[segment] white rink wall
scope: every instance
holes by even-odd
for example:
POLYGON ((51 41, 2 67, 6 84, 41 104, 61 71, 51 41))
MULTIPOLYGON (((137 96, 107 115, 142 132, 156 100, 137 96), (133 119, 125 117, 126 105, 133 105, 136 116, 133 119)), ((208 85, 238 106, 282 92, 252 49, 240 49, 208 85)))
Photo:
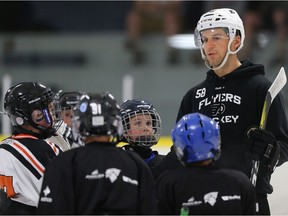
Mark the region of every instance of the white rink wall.
POLYGON ((272 176, 271 181, 272 186, 273 184, 274 192, 270 195, 268 196, 269 204, 270 202, 271 215, 288 215, 288 208, 287 204, 288 198, 288 183, 287 185, 288 177, 288 164, 287 162, 278 167, 277 167, 272 176))

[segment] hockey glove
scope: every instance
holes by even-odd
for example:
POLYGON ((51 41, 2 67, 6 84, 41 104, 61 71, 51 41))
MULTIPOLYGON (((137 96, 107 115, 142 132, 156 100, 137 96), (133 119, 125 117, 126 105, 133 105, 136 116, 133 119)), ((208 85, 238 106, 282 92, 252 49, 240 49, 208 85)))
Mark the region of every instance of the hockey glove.
POLYGON ((253 128, 248 129, 244 143, 245 143, 245 154, 253 160, 258 161, 260 161, 261 165, 268 173, 272 173, 277 165, 280 154, 280 147, 277 141, 271 132, 268 131, 263 129, 260 129, 256 127, 251 127, 253 128))
POLYGON ((7 197, 7 195, 2 188, 1 190, 0 188, 0 214, 7 214, 7 212, 6 212, 11 204, 11 199, 7 197))

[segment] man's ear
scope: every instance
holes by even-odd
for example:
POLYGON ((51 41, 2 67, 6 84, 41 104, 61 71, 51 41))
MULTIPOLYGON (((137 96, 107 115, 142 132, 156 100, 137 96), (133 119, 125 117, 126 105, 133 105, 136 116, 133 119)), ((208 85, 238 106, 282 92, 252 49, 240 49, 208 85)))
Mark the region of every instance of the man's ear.
POLYGON ((235 51, 240 47, 241 43, 241 38, 238 34, 234 39, 232 43, 233 45, 232 49, 234 49, 230 51, 235 51))

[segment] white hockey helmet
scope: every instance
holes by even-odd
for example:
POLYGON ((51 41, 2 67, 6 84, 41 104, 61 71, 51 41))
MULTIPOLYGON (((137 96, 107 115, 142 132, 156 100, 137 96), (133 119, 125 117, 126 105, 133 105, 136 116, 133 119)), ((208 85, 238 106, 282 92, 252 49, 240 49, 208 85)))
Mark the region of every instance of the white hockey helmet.
POLYGON ((226 8, 219 8, 221 9, 217 9, 211 10, 202 15, 199 21, 198 21, 194 36, 196 46, 201 47, 202 45, 201 38, 201 34, 200 36, 201 31, 208 29, 221 27, 229 29, 228 30, 229 38, 232 40, 236 35, 236 30, 239 30, 241 34, 241 43, 237 51, 238 52, 243 46, 245 35, 245 33, 243 23, 240 17, 236 11, 232 9, 226 8))

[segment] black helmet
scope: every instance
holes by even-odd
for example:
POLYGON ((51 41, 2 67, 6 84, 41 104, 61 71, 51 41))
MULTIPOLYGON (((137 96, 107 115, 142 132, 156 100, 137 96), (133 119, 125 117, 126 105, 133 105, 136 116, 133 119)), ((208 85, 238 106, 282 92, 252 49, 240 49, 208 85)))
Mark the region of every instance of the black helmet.
POLYGON ((79 134, 83 137, 92 136, 107 135, 112 136, 117 139, 116 141, 118 142, 118 138, 121 132, 121 118, 119 114, 120 108, 113 96, 110 93, 106 92, 101 94, 83 94, 80 99, 74 111, 74 120, 73 129, 78 128, 79 134))
POLYGON ((59 107, 56 103, 54 96, 55 96, 51 89, 42 84, 35 82, 23 82, 15 85, 8 89, 5 95, 4 102, 4 108, 6 113, 9 117, 13 126, 19 126, 27 124, 43 132, 43 134, 50 131, 51 135, 54 134, 55 130, 54 125, 59 117, 60 110, 55 109, 59 107), (35 123, 32 118, 32 111, 38 110, 43 116, 47 124, 52 127, 46 128, 35 123), (48 106, 51 102, 55 102, 54 103, 53 117, 52 117, 48 106))
POLYGON ((138 100, 135 99, 131 100, 127 100, 122 103, 120 113, 122 118, 123 130, 123 135, 122 139, 132 145, 138 146, 149 147, 156 144, 159 140, 161 132, 161 119, 159 115, 154 107, 150 102, 143 100, 138 100), (152 125, 153 135, 151 136, 144 133, 139 135, 136 139, 129 136, 129 131, 131 127, 130 124, 131 118, 135 118, 133 117, 139 118, 139 116, 143 116, 144 115, 150 115, 152 120, 152 125))
POLYGON ((82 93, 77 91, 73 92, 65 92, 61 90, 56 94, 59 96, 59 102, 61 106, 61 109, 64 110, 68 109, 72 109, 76 106, 79 101, 80 97, 81 97, 82 93))

